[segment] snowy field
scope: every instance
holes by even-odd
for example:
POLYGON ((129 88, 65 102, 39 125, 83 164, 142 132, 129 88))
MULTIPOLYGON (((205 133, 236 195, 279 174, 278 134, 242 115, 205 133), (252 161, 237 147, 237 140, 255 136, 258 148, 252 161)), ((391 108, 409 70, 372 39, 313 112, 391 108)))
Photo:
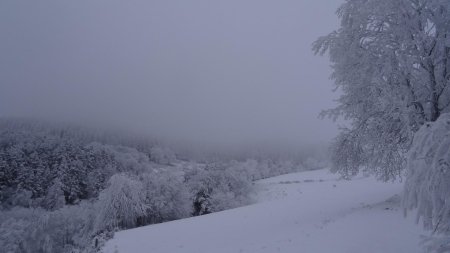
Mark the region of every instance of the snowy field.
POLYGON ((339 180, 337 175, 331 174, 326 170, 318 170, 285 175, 259 181, 255 186, 257 204, 198 217, 186 219, 119 232, 105 245, 103 253, 239 253, 243 252, 254 253, 296 252, 317 253, 420 253, 420 235, 427 233, 414 223, 414 213, 404 219, 399 196, 403 187, 403 183, 382 183, 367 177, 360 177, 350 181, 339 180))

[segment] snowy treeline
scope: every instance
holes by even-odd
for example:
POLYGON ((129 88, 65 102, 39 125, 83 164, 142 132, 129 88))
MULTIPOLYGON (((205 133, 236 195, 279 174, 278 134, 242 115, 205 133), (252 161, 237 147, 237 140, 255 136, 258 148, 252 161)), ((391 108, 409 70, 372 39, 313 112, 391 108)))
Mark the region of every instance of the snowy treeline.
POLYGON ((261 160, 251 159, 236 160, 225 158, 199 162, 182 155, 183 159, 170 148, 154 140, 115 133, 106 133, 85 128, 44 123, 34 121, 5 119, 0 121, 0 246, 6 252, 59 252, 93 252, 118 229, 125 229, 219 211, 244 205, 251 202, 251 183, 255 180, 285 173, 302 170, 306 164, 314 167, 322 164, 313 158, 295 161, 268 159, 261 160))

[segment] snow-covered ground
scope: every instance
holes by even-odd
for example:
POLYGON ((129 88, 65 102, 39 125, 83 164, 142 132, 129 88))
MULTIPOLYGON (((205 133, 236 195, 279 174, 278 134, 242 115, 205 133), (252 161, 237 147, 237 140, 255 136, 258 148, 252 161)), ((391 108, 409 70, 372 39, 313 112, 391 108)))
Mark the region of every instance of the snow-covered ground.
POLYGON ((331 174, 326 170, 318 170, 285 175, 259 181, 256 185, 258 203, 253 205, 203 216, 186 219, 119 232, 109 241, 103 249, 105 253, 236 253, 244 252, 255 253, 260 252, 273 253, 277 252, 288 253, 292 252, 321 253, 417 253, 422 252, 419 243, 421 234, 427 234, 415 222, 411 213, 405 220, 399 201, 399 195, 402 190, 402 183, 382 183, 367 177, 360 177, 350 181, 339 180, 337 175, 331 174))

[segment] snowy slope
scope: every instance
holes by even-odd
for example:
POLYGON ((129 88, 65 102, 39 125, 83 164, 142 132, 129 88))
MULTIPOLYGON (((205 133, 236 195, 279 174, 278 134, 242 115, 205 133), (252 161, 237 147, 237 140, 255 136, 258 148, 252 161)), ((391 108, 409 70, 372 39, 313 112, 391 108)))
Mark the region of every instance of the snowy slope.
POLYGON ((371 178, 361 177, 351 181, 338 180, 338 176, 329 173, 325 170, 319 170, 285 175, 260 181, 256 185, 258 192, 258 204, 203 216, 118 232, 104 247, 104 253, 206 253, 261 252, 272 253, 276 252, 337 253, 410 253, 421 252, 418 244, 420 240, 419 236, 424 233, 420 227, 413 222, 412 217, 403 218, 398 195, 402 190, 402 183, 380 183, 371 178))

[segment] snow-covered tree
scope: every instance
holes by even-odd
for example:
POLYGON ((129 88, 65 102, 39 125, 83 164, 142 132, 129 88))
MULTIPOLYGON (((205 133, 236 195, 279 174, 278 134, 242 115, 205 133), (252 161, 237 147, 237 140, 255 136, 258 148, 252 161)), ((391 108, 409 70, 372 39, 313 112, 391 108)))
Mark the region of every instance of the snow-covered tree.
POLYGON ((436 122, 426 124, 416 133, 412 147, 408 154, 408 173, 405 186, 404 204, 408 209, 417 208, 418 212, 418 219, 421 218, 425 227, 436 232, 446 233, 450 235, 450 113, 446 113, 441 115, 436 122))
POLYGON ((233 208, 247 204, 250 202, 249 196, 251 191, 250 188, 250 181, 247 179, 239 176, 239 174, 221 167, 222 166, 216 164, 205 169, 195 169, 186 174, 186 179, 192 198, 192 213, 194 216, 201 215, 233 208))
POLYGON ((354 175, 362 168, 375 173, 384 181, 400 175, 405 165, 405 154, 409 148, 415 131, 427 121, 435 121, 443 112, 450 112, 450 1, 446 0, 348 0, 336 11, 341 21, 339 29, 317 40, 313 46, 315 52, 321 54, 328 52, 332 63, 333 72, 332 76, 338 89, 342 92, 337 108, 324 112, 324 116, 342 117, 350 121, 351 126, 343 130, 334 145, 332 162, 334 170, 342 173, 346 176, 354 175))
POLYGON ((266 151, 253 153, 240 150, 225 152, 201 151, 204 162, 197 162, 195 156, 184 156, 182 162, 172 150, 149 141, 116 135, 111 135, 72 126, 53 126, 46 123, 0 119, 0 251, 24 253, 55 253, 96 252, 104 240, 109 239, 116 230, 172 220, 219 211, 244 205, 250 203, 251 181, 293 171, 296 165, 292 162, 284 160, 295 156, 281 156, 279 152, 266 151))
POLYGON ((188 189, 179 176, 169 172, 165 173, 148 173, 141 175, 141 180, 143 184, 143 200, 142 200, 146 207, 146 212, 145 219, 141 225, 156 223, 189 217, 190 215, 191 202, 190 202, 188 189))
POLYGON ((139 224, 139 220, 146 216, 146 207, 142 199, 143 186, 141 182, 133 179, 124 174, 116 174, 109 179, 108 187, 100 193, 97 209, 98 214, 95 223, 95 231, 101 232, 106 231, 111 231, 117 228, 130 228, 135 227, 139 224))
POLYGON ((57 178, 53 183, 48 190, 46 195, 43 199, 41 204, 45 209, 50 210, 56 210, 62 208, 65 204, 64 192, 61 188, 61 183, 57 178))

